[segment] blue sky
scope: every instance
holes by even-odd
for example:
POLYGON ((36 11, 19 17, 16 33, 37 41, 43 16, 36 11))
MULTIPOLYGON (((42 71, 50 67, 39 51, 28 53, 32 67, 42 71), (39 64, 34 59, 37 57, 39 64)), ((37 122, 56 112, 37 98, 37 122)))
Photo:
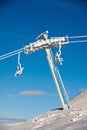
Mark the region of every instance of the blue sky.
MULTIPOLYGON (((8 1, 4 0, 0 2, 0 55, 4 54, 9 52, 23 47, 31 42, 34 42, 37 35, 48 29, 49 32, 49 38, 52 37, 64 36, 69 35, 67 36, 87 35, 87 2, 84 0, 48 0, 44 1, 40 0, 8 0, 8 1)), ((11 121, 12 118, 29 119, 59 106, 60 106, 60 103, 55 86, 46 57, 44 50, 42 50, 37 52, 30 55, 21 54, 21 62, 24 67, 23 74, 19 77, 14 78, 14 74, 16 70, 17 64, 17 55, 4 60, 0 61, 0 117, 0 121, 3 122, 1 119, 3 117, 11 121)), ((73 97, 83 90, 87 89, 87 43, 77 43, 75 44, 69 44, 62 48, 62 56, 64 61, 62 66, 58 65, 65 87, 71 99, 73 97)))

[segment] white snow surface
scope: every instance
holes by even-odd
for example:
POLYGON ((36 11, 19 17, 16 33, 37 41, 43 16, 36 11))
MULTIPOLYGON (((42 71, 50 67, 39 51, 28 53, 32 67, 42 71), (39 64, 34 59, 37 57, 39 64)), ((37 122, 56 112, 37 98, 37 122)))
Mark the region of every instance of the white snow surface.
POLYGON ((69 110, 65 110, 57 109, 52 110, 44 114, 27 121, 11 125, 0 125, 0 130, 87 130, 87 91, 85 91, 81 93, 70 101, 71 107, 69 110))

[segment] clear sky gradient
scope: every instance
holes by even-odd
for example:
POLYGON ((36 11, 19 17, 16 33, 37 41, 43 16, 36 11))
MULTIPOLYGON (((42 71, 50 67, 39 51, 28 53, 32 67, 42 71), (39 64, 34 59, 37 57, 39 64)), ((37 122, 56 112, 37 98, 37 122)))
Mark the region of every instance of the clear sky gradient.
MULTIPOLYGON (((52 37, 64 36, 69 35, 67 36, 87 35, 87 2, 84 0, 36 0, 1 0, 0 3, 0 55, 4 54, 9 52, 23 47, 31 42, 34 42, 37 35, 48 29, 49 32, 49 38, 52 37)), ((0 116, 8 119, 9 121, 12 117, 23 119, 29 119, 52 109, 60 106, 60 101, 57 95, 57 93, 53 79, 50 70, 46 57, 44 50, 42 50, 27 56, 22 53, 21 56, 21 62, 24 67, 23 74, 19 77, 14 77, 17 65, 17 55, 4 60, 0 61, 0 116)), ((65 87, 71 99, 73 97, 83 90, 87 89, 87 43, 77 43, 75 44, 69 44, 62 48, 62 56, 64 61, 62 66, 58 65, 65 87)), ((0 122, 4 122, 3 121, 0 117, 0 122)), ((55 48, 52 52, 56 52, 55 48)))

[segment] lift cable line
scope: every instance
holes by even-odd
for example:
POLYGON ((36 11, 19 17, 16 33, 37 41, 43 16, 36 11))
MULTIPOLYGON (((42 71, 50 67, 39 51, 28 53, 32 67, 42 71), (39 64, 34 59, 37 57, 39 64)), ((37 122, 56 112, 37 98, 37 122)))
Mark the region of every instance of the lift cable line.
MULTIPOLYGON (((20 53, 24 52, 24 48, 20 48, 20 49, 13 51, 9 53, 7 53, 3 55, 0 56, 0 60, 2 60, 10 57, 16 55, 20 52, 20 53)), ((69 40, 69 39, 82 38, 87 38, 87 35, 82 35, 84 36, 74 36, 68 37, 67 35, 68 39, 69 40)), ((87 40, 78 40, 80 41, 76 40, 72 40, 68 41, 68 43, 76 43, 83 42, 81 43, 86 42, 87 42, 87 40)))
POLYGON ((63 109, 67 109, 70 108, 69 98, 65 88, 60 74, 58 68, 56 64, 56 62, 59 62, 61 65, 63 61, 63 58, 61 58, 61 49, 63 45, 66 45, 70 43, 74 43, 87 42, 87 35, 79 36, 75 36, 67 37, 69 36, 59 37, 50 37, 52 38, 48 39, 48 31, 46 31, 42 33, 38 36, 37 37, 35 42, 31 43, 28 43, 30 44, 24 46, 24 47, 19 49, 6 54, 0 56, 0 60, 2 60, 15 55, 18 55, 18 61, 17 70, 15 74, 15 77, 21 74, 22 74, 22 72, 24 68, 25 67, 22 67, 20 60, 20 56, 23 52, 28 55, 39 50, 44 49, 46 53, 47 58, 52 74, 55 84, 60 100, 62 105, 63 109), (52 48, 57 48, 58 50, 55 55, 55 56, 53 55, 51 47, 52 48))
POLYGON ((72 36, 68 38, 87 38, 87 35, 84 35, 80 36, 72 36))
POLYGON ((20 53, 23 52, 24 48, 23 48, 16 50, 9 53, 7 53, 3 55, 0 56, 0 60, 2 60, 10 57, 16 55, 20 52, 20 53))
POLYGON ((87 42, 87 40, 80 40, 78 41, 71 41, 68 43, 78 43, 83 42, 87 42))
MULTIPOLYGON (((16 55, 20 52, 20 53, 24 52, 24 48, 23 48, 16 50, 9 53, 7 53, 3 55, 0 56, 0 60, 2 60, 10 57, 16 55)), ((78 43, 83 42, 81 43, 86 42, 87 42, 87 40, 80 40, 78 41, 69 41, 69 43, 78 43)))

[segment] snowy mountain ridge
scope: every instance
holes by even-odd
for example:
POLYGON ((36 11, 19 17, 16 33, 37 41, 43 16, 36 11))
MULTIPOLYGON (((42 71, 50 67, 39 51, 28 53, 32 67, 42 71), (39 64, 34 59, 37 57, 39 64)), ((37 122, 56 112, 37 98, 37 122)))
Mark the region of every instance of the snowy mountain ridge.
POLYGON ((3 126, 3 125, 0 126, 0 130, 87 130, 87 100, 86 102, 87 98, 87 91, 85 91, 83 92, 70 101, 71 107, 69 110, 55 109, 48 112, 44 114, 27 121, 21 123, 17 123, 12 125, 3 126))

